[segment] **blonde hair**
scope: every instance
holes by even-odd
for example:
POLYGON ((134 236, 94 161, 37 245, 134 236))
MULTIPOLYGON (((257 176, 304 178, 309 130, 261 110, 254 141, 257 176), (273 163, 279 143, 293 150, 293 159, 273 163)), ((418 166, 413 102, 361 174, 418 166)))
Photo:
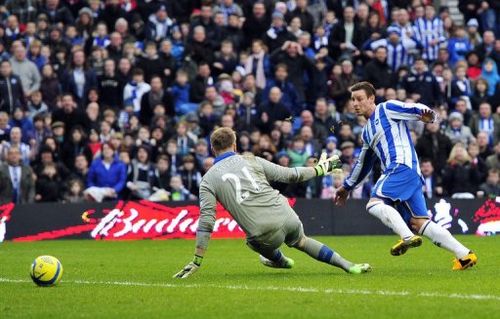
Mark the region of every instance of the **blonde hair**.
POLYGON ((466 162, 470 162, 472 160, 471 159, 464 144, 460 143, 456 143, 453 147, 450 153, 449 157, 447 161, 449 164, 453 164, 457 163, 462 164, 466 162), (462 161, 460 161, 456 160, 456 156, 457 150, 458 148, 462 148, 464 151, 464 157, 462 161))

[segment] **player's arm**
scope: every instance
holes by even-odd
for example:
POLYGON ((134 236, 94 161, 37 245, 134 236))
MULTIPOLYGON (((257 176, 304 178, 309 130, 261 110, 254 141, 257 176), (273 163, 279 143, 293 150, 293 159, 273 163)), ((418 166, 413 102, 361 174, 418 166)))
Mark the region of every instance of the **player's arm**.
POLYGON ((334 200, 337 205, 343 205, 349 194, 358 184, 362 182, 371 171, 374 163, 376 159, 376 155, 366 142, 364 143, 359 156, 349 176, 345 180, 342 187, 336 192, 336 196, 334 200))
POLYGON ((289 168, 278 165, 257 156, 256 159, 263 168, 265 174, 268 181, 274 181, 286 183, 296 183, 303 182, 318 176, 323 176, 331 173, 335 170, 340 168, 342 164, 337 155, 327 158, 326 153, 322 153, 320 159, 315 167, 301 167, 289 168))
POLYGON ((419 103, 405 103, 398 101, 394 100, 390 100, 385 103, 384 110, 389 118, 396 120, 420 120, 426 123, 433 122, 437 120, 437 114, 427 106, 423 104, 419 103))
POLYGON ((198 270, 201 265, 204 256, 215 224, 216 204, 216 196, 207 184, 205 180, 201 181, 199 196, 200 200, 200 215, 198 227, 196 235, 196 245, 193 260, 189 263, 180 271, 173 276, 175 278, 181 278, 183 279, 188 277, 198 270))

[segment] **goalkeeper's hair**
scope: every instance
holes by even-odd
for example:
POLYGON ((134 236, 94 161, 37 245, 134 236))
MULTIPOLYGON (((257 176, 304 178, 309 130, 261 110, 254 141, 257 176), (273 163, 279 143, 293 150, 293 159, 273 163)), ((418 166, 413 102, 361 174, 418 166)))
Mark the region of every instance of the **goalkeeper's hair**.
POLYGON ((372 84, 366 81, 361 81, 363 82, 359 82, 353 85, 349 88, 350 92, 358 91, 361 90, 365 91, 367 97, 375 96, 376 93, 375 89, 372 84))
POLYGON ((215 130, 211 135, 210 140, 211 146, 215 152, 218 152, 229 149, 236 141, 236 134, 231 128, 223 127, 215 130))

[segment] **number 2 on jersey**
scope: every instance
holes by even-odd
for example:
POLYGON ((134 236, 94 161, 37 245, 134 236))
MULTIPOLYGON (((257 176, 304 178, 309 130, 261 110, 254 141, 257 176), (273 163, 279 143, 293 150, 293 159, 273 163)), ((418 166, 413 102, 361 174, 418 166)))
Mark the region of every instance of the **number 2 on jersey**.
MULTIPOLYGON (((247 191, 242 192, 242 188, 241 181, 240 177, 232 173, 227 173, 223 175, 222 174, 222 179, 224 182, 228 180, 231 180, 235 186, 236 198, 237 203, 240 204, 246 199, 249 197, 250 193, 247 191)), ((247 167, 244 167, 240 170, 242 171, 244 176, 248 179, 256 191, 260 191, 260 188, 258 184, 251 174, 247 167)))

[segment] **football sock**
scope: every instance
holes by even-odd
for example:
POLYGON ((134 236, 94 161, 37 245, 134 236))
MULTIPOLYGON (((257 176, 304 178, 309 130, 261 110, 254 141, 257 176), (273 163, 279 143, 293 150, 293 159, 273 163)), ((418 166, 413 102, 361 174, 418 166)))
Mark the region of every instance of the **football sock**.
POLYGON ((303 249, 298 248, 303 251, 313 258, 315 259, 332 265, 344 269, 342 270, 348 271, 353 264, 345 259, 337 253, 332 250, 327 246, 318 241, 307 237, 303 249))
POLYGON ((262 256, 272 261, 277 264, 281 264, 284 262, 284 258, 285 258, 281 251, 278 249, 277 249, 270 252, 264 252, 262 251, 260 252, 262 256))
POLYGON ((464 246, 457 240, 452 236, 450 232, 446 229, 429 220, 423 225, 419 231, 419 233, 431 239, 436 246, 444 248, 455 254, 456 257, 460 259, 468 255, 470 250, 464 246))
POLYGON ((372 215, 376 217, 381 220, 383 224, 390 228, 404 240, 411 238, 414 235, 405 222, 397 210, 381 201, 377 201, 367 204, 367 211, 372 215))

